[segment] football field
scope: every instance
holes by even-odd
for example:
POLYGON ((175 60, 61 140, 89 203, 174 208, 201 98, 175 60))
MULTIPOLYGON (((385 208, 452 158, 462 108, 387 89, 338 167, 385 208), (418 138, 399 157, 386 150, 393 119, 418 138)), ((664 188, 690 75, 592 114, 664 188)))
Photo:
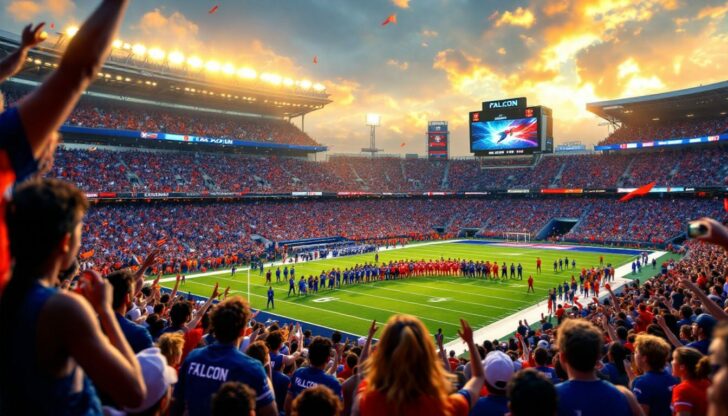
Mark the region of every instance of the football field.
MULTIPOLYGON (((463 241, 420 245, 379 252, 379 263, 394 260, 424 260, 446 258, 504 262, 523 265, 523 280, 509 279, 502 281, 446 276, 422 277, 346 285, 333 289, 319 288, 318 294, 287 296, 288 282, 275 283, 275 266, 271 267, 275 302, 275 309, 266 309, 266 293, 265 276, 256 270, 250 272, 250 300, 252 307, 281 316, 284 322, 304 322, 352 334, 365 335, 372 320, 383 323, 394 313, 406 313, 419 317, 433 334, 441 327, 447 342, 456 338, 460 317, 468 320, 473 328, 480 328, 545 300, 549 288, 570 280, 573 273, 577 278, 582 267, 598 266, 600 255, 604 257, 604 265, 610 263, 616 267, 632 261, 636 256, 628 251, 612 251, 596 247, 487 244, 475 241, 463 241), (553 272, 553 260, 565 257, 576 260, 576 268, 553 272), (535 293, 527 293, 527 279, 531 273, 534 277, 535 293), (536 274, 536 257, 542 258, 542 274, 536 274)), ((217 281, 221 292, 229 285, 231 294, 247 296, 248 270, 243 270, 232 276, 230 271, 204 276, 188 278, 185 285, 180 287, 180 293, 189 293, 208 297, 217 281)), ((370 263, 374 262, 374 253, 321 260, 295 264, 296 277, 315 275, 336 268, 343 270, 356 264, 370 263)), ((175 282, 166 281, 162 286, 172 288, 175 282)))

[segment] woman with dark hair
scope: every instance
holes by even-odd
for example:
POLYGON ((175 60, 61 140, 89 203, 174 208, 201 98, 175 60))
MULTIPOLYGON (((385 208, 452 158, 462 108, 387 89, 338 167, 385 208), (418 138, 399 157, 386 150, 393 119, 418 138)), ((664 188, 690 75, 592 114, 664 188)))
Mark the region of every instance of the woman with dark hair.
POLYGON ((601 370, 601 373, 613 384, 628 387, 629 385, 629 379, 624 365, 624 361, 627 356, 627 350, 623 345, 618 342, 614 342, 608 347, 607 357, 608 361, 601 370))

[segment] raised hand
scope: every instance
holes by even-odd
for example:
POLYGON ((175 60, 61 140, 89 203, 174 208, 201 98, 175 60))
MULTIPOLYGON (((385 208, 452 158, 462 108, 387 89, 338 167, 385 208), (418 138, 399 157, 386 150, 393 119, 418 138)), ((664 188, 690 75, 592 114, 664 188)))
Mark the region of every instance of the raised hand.
POLYGON ((113 295, 113 287, 95 271, 87 270, 82 273, 80 291, 81 293, 91 305, 97 313, 101 313, 106 308, 111 306, 111 302, 113 295))
POLYGON ((374 335, 379 328, 376 325, 376 320, 373 320, 368 332, 368 334, 369 338, 373 338, 374 335))
POLYGON ((230 290, 230 286, 227 286, 224 292, 223 291, 223 295, 222 299, 224 300, 226 299, 228 295, 230 290))
POLYGON ((215 299, 220 295, 219 288, 219 283, 216 282, 212 293, 210 297, 210 299, 215 299))
POLYGON ((24 29, 22 34, 21 43, 21 47, 24 48, 29 49, 39 44, 44 41, 47 37, 47 33, 42 30, 46 23, 42 22, 33 28, 32 24, 27 25, 24 29))
POLYGON ((469 344, 473 343, 473 332, 471 327, 468 322, 463 319, 460 319, 461 327, 462 328, 458 330, 458 335, 462 338, 465 343, 469 344))

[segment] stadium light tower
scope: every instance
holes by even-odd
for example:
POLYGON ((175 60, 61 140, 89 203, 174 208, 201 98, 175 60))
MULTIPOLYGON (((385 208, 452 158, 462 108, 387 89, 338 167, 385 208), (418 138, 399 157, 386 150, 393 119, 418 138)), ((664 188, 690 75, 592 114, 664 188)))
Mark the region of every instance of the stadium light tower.
POLYGON ((370 148, 362 148, 362 153, 370 153, 372 158, 374 157, 376 153, 380 152, 383 149, 377 149, 375 143, 375 137, 376 127, 381 126, 381 116, 373 113, 366 114, 366 125, 370 127, 370 148))

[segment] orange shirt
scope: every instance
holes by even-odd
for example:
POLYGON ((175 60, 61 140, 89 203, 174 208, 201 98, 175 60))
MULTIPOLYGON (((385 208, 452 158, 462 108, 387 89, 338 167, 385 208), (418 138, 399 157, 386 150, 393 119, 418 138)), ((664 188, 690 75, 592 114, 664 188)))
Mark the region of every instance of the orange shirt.
POLYGON ((361 416, 468 416, 470 409, 470 404, 462 394, 456 393, 449 395, 444 405, 434 398, 430 397, 422 397, 415 403, 406 408, 404 412, 396 412, 395 407, 386 401, 385 395, 378 391, 365 393, 366 385, 366 381, 362 381, 359 388, 360 396, 359 408, 361 416))

